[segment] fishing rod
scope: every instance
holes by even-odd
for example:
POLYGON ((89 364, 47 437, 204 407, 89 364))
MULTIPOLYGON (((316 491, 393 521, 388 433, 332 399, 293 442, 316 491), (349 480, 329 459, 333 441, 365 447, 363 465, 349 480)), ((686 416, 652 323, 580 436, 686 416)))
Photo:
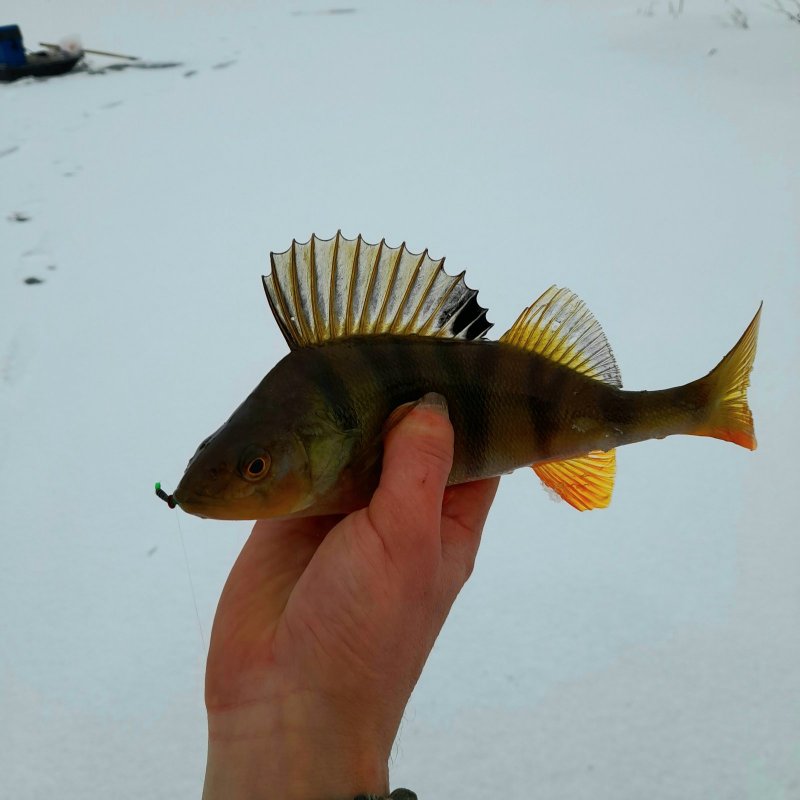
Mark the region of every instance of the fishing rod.
MULTIPOLYGON (((132 61, 139 61, 141 58, 107 51, 96 50, 85 48, 81 48, 84 53, 88 54, 97 55, 115 58, 132 61)), ((39 45, 47 48, 61 50, 62 48, 56 44, 43 42, 39 42, 39 45)))

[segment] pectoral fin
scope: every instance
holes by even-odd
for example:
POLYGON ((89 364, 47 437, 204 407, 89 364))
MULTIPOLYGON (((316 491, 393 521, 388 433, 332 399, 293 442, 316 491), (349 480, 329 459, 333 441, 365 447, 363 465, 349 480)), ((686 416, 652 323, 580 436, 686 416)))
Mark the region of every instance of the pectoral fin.
POLYGON ((361 437, 361 429, 342 430, 320 417, 314 425, 298 431, 298 437, 306 451, 312 483, 317 496, 321 496, 328 492, 337 482, 352 458, 353 451, 359 444, 361 437))
POLYGON ((568 460, 550 462, 532 465, 533 469, 542 482, 575 508, 581 511, 607 507, 610 503, 616 468, 615 450, 608 451, 593 451, 584 456, 568 460))

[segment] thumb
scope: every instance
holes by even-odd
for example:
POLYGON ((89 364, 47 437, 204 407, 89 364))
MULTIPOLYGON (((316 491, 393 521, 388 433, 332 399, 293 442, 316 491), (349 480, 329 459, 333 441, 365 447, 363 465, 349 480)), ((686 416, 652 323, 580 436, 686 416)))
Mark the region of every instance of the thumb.
POLYGON ((381 480, 369 506, 370 520, 383 540, 390 558, 401 558, 410 552, 418 552, 435 546, 438 552, 441 546, 440 534, 443 497, 453 460, 453 430, 449 420, 445 397, 429 392, 390 431, 385 442, 381 480))

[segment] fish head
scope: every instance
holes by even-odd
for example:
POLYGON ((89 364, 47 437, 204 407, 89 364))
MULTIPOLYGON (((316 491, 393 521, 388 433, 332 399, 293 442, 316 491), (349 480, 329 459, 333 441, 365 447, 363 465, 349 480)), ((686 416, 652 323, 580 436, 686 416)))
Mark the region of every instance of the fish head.
POLYGON ((185 472, 173 494, 175 502, 187 513, 212 519, 254 519, 287 516, 297 513, 309 505, 314 494, 308 454, 302 440, 278 408, 276 413, 271 415, 245 402, 225 424, 201 443, 187 465, 185 472))

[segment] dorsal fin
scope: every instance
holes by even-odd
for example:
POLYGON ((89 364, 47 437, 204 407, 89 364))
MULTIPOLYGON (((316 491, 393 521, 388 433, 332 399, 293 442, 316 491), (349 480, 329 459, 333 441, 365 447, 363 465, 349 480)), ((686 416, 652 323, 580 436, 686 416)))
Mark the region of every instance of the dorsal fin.
POLYGON ((552 286, 539 297, 533 304, 522 312, 512 327, 501 337, 500 341, 534 352, 585 375, 618 387, 622 385, 619 370, 608 342, 598 322, 580 298, 568 289, 552 286))
POLYGON ((543 483, 556 492, 569 504, 581 511, 607 507, 610 503, 616 469, 615 450, 606 451, 593 451, 584 456, 567 460, 534 464, 532 468, 543 483))
POLYGON ((467 287, 462 273, 453 277, 444 271, 444 259, 432 260, 427 253, 413 254, 403 244, 393 249, 384 242, 368 245, 360 236, 349 241, 339 231, 332 239, 324 240, 312 235, 307 243, 294 242, 284 253, 270 253, 272 272, 262 279, 269 304, 285 338, 291 348, 313 345, 349 336, 385 334, 410 335, 463 339, 475 339, 483 336, 492 325, 486 319, 486 311, 476 302, 477 291, 467 287))

